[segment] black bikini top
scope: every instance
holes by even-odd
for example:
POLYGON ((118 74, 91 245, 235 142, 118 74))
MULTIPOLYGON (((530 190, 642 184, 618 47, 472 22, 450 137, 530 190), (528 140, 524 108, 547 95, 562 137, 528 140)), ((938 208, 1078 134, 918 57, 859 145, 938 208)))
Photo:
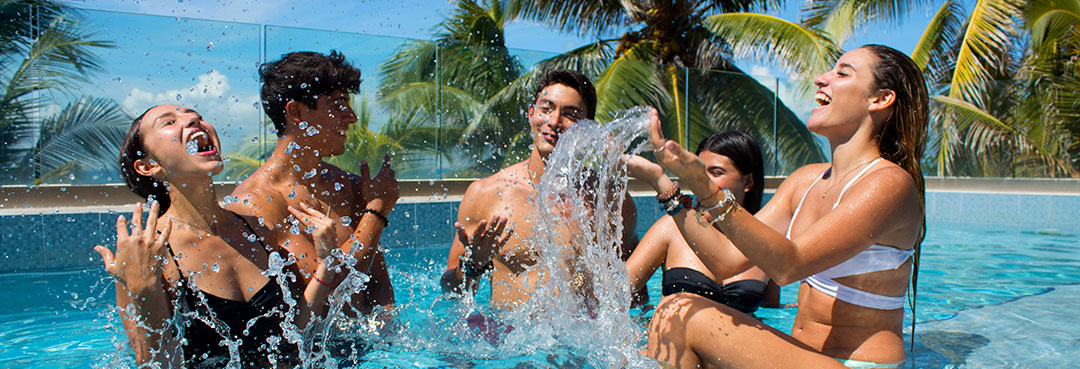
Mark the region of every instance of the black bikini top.
MULTIPOLYGON (((214 326, 221 324, 226 328, 231 340, 241 339, 240 352, 244 366, 257 366, 265 361, 265 356, 273 351, 278 353, 294 351, 296 347, 290 347, 282 337, 282 331, 280 325, 287 307, 281 286, 272 279, 262 286, 249 301, 230 300, 210 294, 188 285, 187 278, 180 267, 170 246, 166 245, 180 274, 179 289, 185 311, 197 314, 197 318, 191 319, 183 332, 183 342, 184 355, 188 361, 198 363, 209 357, 228 358, 228 348, 220 344, 226 331, 218 332, 207 322, 213 322, 214 326), (270 337, 277 337, 281 343, 276 347, 271 347, 268 343, 270 337)), ((237 216, 244 224, 249 232, 255 233, 249 223, 241 217, 237 216)), ((259 243, 266 247, 263 241, 259 239, 259 243)))

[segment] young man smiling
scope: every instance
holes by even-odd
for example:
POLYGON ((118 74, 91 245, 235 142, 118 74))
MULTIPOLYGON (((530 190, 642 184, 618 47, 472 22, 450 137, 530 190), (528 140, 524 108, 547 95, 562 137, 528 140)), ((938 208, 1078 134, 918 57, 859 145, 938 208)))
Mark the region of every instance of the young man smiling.
MULTIPOLYGON (((462 287, 470 291, 475 291, 477 279, 487 270, 491 269, 491 303, 496 307, 511 308, 529 299, 541 278, 541 272, 531 267, 537 263, 536 254, 527 242, 534 233, 532 216, 539 213, 528 201, 547 165, 547 159, 554 149, 562 133, 580 119, 594 119, 597 99, 594 86, 583 74, 568 70, 552 70, 543 75, 527 113, 532 139, 531 152, 528 159, 505 168, 491 176, 473 182, 464 194, 458 213, 457 231, 442 280, 443 291, 460 291, 462 287)), ((623 248, 627 256, 636 244, 636 209, 632 200, 627 195, 623 205, 623 248)))
MULTIPOLYGON (((264 64, 259 72, 263 84, 261 94, 265 112, 274 123, 278 137, 275 149, 268 160, 234 190, 233 195, 240 200, 227 205, 229 209, 241 214, 256 216, 260 222, 288 241, 282 246, 296 257, 297 263, 291 268, 299 277, 293 287, 303 286, 313 276, 312 272, 322 261, 316 257, 312 236, 306 232, 295 232, 294 227, 304 228, 293 219, 290 209, 302 209, 301 203, 307 204, 337 220, 335 227, 338 243, 343 251, 351 253, 358 261, 355 269, 367 273, 371 278, 363 292, 353 296, 352 303, 360 312, 367 312, 376 306, 392 307, 394 296, 383 256, 376 248, 382 231, 387 225, 387 217, 398 199, 398 186, 387 155, 376 177, 370 179, 367 164, 363 163, 359 177, 327 163, 322 159, 343 153, 345 149, 346 130, 358 120, 350 105, 349 94, 359 91, 361 71, 346 61, 342 54, 333 51, 328 55, 311 52, 295 52, 284 55, 280 60, 264 64)), ((326 284, 340 283, 340 281, 319 281, 326 284)))

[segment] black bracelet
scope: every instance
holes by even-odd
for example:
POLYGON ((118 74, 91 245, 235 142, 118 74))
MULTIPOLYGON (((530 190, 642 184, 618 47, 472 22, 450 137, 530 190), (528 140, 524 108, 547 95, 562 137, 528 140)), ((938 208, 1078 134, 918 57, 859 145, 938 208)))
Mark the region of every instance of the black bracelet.
POLYGON ((463 255, 459 258, 459 265, 463 272, 464 276, 468 279, 476 279, 483 275, 490 267, 492 263, 489 263, 476 267, 473 266, 471 258, 468 258, 463 255))
POLYGON ((372 214, 375 216, 384 223, 384 227, 388 226, 389 224, 388 218, 384 215, 375 210, 366 208, 360 211, 360 216, 363 217, 363 214, 368 213, 372 214))

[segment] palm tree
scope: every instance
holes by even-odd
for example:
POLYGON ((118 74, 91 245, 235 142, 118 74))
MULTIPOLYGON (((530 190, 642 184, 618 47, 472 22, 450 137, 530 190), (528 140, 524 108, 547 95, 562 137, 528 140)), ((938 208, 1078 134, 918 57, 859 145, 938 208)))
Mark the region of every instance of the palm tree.
POLYGON ((52 182, 63 181, 65 176, 69 180, 75 180, 76 174, 100 175, 102 180, 113 182, 120 180, 116 162, 122 141, 132 120, 114 100, 105 98, 82 97, 66 106, 62 111, 45 119, 41 122, 33 155, 37 160, 37 181, 52 182))
MULTIPOLYGON (((9 21, 0 26, 0 90, 4 91, 0 97, 0 166, 6 181, 14 179, 21 182, 31 175, 40 181, 42 175, 55 172, 58 164, 50 162, 47 167, 41 168, 35 155, 52 146, 38 141, 64 137, 58 128, 83 127, 81 123, 62 120, 73 117, 90 117, 95 124, 105 124, 100 118, 117 118, 107 109, 87 109, 85 99, 74 102, 57 117, 50 119, 40 118, 50 109, 55 95, 77 91, 80 85, 87 82, 89 72, 101 70, 100 61, 91 51, 96 48, 113 47, 111 42, 92 39, 92 34, 78 24, 76 17, 65 8, 52 1, 5 1, 0 4, 0 11, 9 21), (84 113, 100 113, 105 115, 88 116, 84 113), (54 122, 50 128, 46 121, 54 122)), ((69 162, 68 169, 77 167, 69 162)))
POLYGON ((775 142, 779 145, 764 145, 766 153, 782 164, 774 171, 785 172, 807 162, 824 160, 822 153, 805 127, 767 88, 735 68, 729 60, 768 51, 766 59, 780 62, 791 70, 809 75, 827 67, 838 53, 832 43, 817 32, 772 16, 740 12, 758 8, 764 9, 770 2, 746 1, 739 2, 559 1, 464 0, 440 27, 444 30, 433 43, 415 42, 405 46, 384 64, 383 97, 389 106, 415 107, 426 101, 442 101, 443 126, 464 127, 465 144, 478 140, 489 145, 473 152, 485 170, 496 170, 511 159, 519 159, 526 150, 527 128, 521 116, 540 73, 551 68, 574 68, 593 78, 598 92, 597 119, 606 120, 616 111, 638 105, 650 105, 659 108, 671 136, 684 143, 695 142, 716 131, 735 128, 751 133, 761 142, 775 142), (601 40, 543 61, 525 72, 507 54, 501 27, 520 16, 549 24, 558 30, 604 35, 627 24, 641 26, 617 39, 601 40), (498 71, 493 75, 475 73, 481 70, 498 71))
POLYGON ((1036 0, 1025 4, 1004 0, 977 1, 967 15, 958 2, 948 0, 939 8, 912 55, 938 88, 932 99, 932 133, 928 166, 939 175, 1015 176, 1037 176, 1080 175, 1077 169, 1077 104, 1076 62, 1080 6, 1076 0, 1036 0))
MULTIPOLYGON (((361 162, 366 161, 377 169, 385 154, 391 154, 391 164, 395 170, 398 178, 431 178, 431 174, 425 171, 441 156, 447 160, 445 153, 439 152, 434 144, 440 131, 438 127, 429 125, 432 120, 419 111, 413 111, 391 115, 378 131, 372 129, 372 109, 366 95, 352 96, 352 105, 360 107, 357 113, 358 120, 346 133, 346 152, 324 160, 351 173, 360 173, 361 162)), ((221 174, 226 181, 240 181, 260 167, 270 156, 275 146, 276 137, 264 142, 250 142, 234 152, 226 154, 227 162, 221 174)), ((445 129, 449 136, 461 135, 458 130, 445 129)))

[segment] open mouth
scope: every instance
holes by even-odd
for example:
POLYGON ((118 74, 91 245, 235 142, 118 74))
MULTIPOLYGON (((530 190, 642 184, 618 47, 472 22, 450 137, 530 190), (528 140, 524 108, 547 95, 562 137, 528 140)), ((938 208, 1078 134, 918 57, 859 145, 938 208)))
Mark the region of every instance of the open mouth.
POLYGON ((540 132, 543 139, 553 145, 557 143, 558 139, 558 135, 553 133, 544 132, 540 132))
POLYGON ((217 150, 209 135, 205 131, 197 130, 189 136, 185 146, 189 154, 208 156, 217 154, 217 150))
POLYGON ((830 104, 831 102, 831 97, 826 94, 822 92, 817 92, 815 96, 815 100, 819 105, 820 106, 825 106, 830 104))

